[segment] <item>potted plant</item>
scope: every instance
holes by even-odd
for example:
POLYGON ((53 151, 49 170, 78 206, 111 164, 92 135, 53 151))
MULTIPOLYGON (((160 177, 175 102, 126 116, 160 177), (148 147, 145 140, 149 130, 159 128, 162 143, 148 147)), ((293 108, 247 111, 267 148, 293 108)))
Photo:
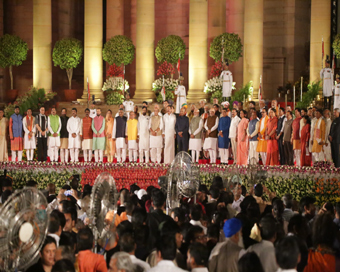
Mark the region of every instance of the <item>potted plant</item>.
POLYGON ((242 48, 243 46, 241 42, 241 39, 238 34, 232 33, 224 33, 220 35, 214 38, 214 39, 210 46, 210 57, 212 57, 215 61, 232 62, 237 61, 242 55, 242 48))
POLYGON ((178 60, 179 59, 183 60, 185 54, 186 46, 182 38, 176 35, 170 35, 160 40, 159 41, 155 50, 155 54, 158 63, 162 63, 166 62, 170 63, 175 66, 178 60))
POLYGON ((9 67, 10 80, 11 84, 11 89, 6 91, 6 97, 9 102, 13 102, 18 95, 18 90, 14 90, 13 79, 13 74, 12 67, 21 65, 24 60, 26 60, 27 55, 28 47, 27 43, 17 36, 13 35, 6 34, 0 38, 0 67, 4 68, 9 67))
POLYGON ((110 68, 107 74, 108 78, 104 84, 102 90, 105 91, 109 91, 109 93, 106 97, 106 101, 109 105, 118 103, 124 99, 124 93, 128 88, 128 83, 125 79, 125 65, 131 64, 134 58, 135 51, 135 47, 132 42, 129 38, 123 35, 116 35, 105 43, 103 50, 103 57, 104 61, 109 62, 110 68), (122 77, 122 80, 117 79, 122 77), (116 87, 119 85, 121 87, 116 87))
POLYGON ((72 38, 64 38, 64 39, 57 41, 53 49, 53 53, 52 57, 54 66, 60 66, 61 69, 65 69, 67 74, 69 85, 69 89, 64 90, 65 97, 66 101, 72 101, 76 100, 77 96, 77 91, 72 89, 72 83, 73 69, 77 67, 80 62, 82 57, 83 51, 82 43, 78 39, 72 38))

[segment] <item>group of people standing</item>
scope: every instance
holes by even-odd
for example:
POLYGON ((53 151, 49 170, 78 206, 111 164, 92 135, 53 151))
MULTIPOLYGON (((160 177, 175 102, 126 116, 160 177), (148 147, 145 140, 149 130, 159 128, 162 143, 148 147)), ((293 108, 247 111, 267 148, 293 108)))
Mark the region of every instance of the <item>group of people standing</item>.
MULTIPOLYGON (((32 116, 32 110, 27 110, 27 115, 22 118, 19 107, 15 107, 15 111, 9 120, 9 133, 11 144, 11 161, 22 160, 23 150, 26 150, 27 161, 33 160, 34 151, 37 147, 39 161, 46 161, 48 156, 53 161, 68 162, 70 154, 70 162, 78 162, 80 150, 82 150, 85 163, 92 161, 93 152, 96 162, 103 162, 104 153, 106 153, 108 162, 113 162, 115 156, 118 162, 126 162, 127 156, 130 162, 147 162, 161 163, 163 154, 163 162, 168 164, 172 162, 176 152, 191 151, 192 161, 198 163, 203 154, 210 159, 210 163, 216 163, 218 156, 222 164, 228 164, 231 157, 237 165, 258 164, 260 157, 264 165, 287 165, 306 166, 318 161, 333 161, 339 168, 340 122, 340 109, 335 109, 333 123, 329 109, 323 111, 317 108, 303 109, 296 108, 293 112, 289 106, 285 109, 279 107, 276 100, 271 101, 271 107, 267 109, 263 100, 259 101, 259 111, 255 109, 256 104, 252 100, 248 104, 248 112, 237 102, 233 104, 233 108, 229 111, 229 102, 225 101, 221 106, 216 102, 210 109, 203 99, 198 109, 193 103, 188 111, 186 104, 177 110, 165 100, 162 111, 156 103, 152 113, 148 108, 148 102, 143 102, 142 112, 138 114, 132 101, 128 100, 119 106, 119 110, 115 116, 108 109, 105 118, 99 108, 86 109, 84 118, 78 118, 76 108, 72 108, 72 116, 68 118, 66 109, 62 109, 60 117, 57 113, 56 108, 52 108, 49 117, 45 113, 45 108, 41 107, 38 116, 32 116)), ((0 161, 7 161, 6 125, 7 121, 2 110, 0 110, 0 161)))

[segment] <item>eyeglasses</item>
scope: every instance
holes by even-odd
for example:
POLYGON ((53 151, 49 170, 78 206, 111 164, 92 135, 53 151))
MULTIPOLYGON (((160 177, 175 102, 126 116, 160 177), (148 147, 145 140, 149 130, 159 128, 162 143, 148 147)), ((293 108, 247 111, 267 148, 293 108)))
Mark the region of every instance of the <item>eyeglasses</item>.
POLYGON ((195 239, 198 240, 202 240, 207 238, 207 235, 198 235, 200 236, 196 236, 195 239))

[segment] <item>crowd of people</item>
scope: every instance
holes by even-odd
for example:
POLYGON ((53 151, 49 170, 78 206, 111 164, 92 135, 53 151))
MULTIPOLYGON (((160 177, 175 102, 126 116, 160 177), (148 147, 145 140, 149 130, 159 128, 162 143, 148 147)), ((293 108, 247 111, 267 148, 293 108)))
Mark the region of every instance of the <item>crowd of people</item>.
MULTIPOLYGON (((234 101, 231 111, 227 100, 220 105, 215 97, 213 107, 207 106, 205 100, 200 100, 200 108, 193 104, 188 108, 186 104, 176 108, 168 101, 164 101, 162 110, 158 104, 153 105, 153 113, 148 108, 148 102, 143 102, 141 113, 128 96, 115 115, 109 109, 104 118, 100 109, 92 105, 90 109, 85 109, 85 118, 79 119, 76 107, 72 109, 72 116, 68 118, 66 109, 62 109, 60 117, 57 113, 56 108, 52 108, 49 117, 45 113, 45 108, 41 106, 39 115, 33 117, 30 108, 24 118, 20 113, 20 108, 15 106, 15 111, 9 120, 9 131, 12 161, 21 161, 24 148, 28 162, 32 160, 37 146, 39 161, 46 161, 48 156, 53 161, 69 162, 69 155, 71 162, 79 162, 79 152, 82 150, 85 163, 91 161, 94 152, 95 162, 103 162, 104 152, 107 156, 107 161, 112 163, 116 156, 118 162, 125 162, 128 156, 129 162, 150 162, 150 156, 153 163, 171 163, 176 153, 182 151, 191 152, 192 161, 198 163, 200 158, 205 157, 210 159, 210 163, 216 163, 219 156, 221 164, 235 163, 239 165, 246 165, 250 163, 258 163, 261 158, 263 165, 285 165, 308 166, 320 161, 334 162, 336 167, 340 166, 339 154, 340 134, 340 109, 335 108, 332 117, 331 110, 314 107, 307 109, 296 108, 292 110, 290 106, 282 109, 274 99, 267 108, 265 101, 260 100, 257 107, 255 101, 249 101, 247 111, 241 102, 234 101)), ((0 162, 8 159, 6 138, 7 120, 4 116, 4 111, 0 109, 0 162)))
MULTIPOLYGON (((49 216, 48 235, 41 248, 39 258, 25 271, 30 272, 92 272, 121 271, 128 272, 157 271, 229 272, 262 272, 290 271, 323 272, 339 271, 340 235, 340 204, 325 203, 320 207, 314 206, 315 199, 307 196, 296 202, 289 193, 280 199, 261 184, 257 184, 248 190, 240 184, 236 183, 231 191, 223 187, 223 179, 217 175, 211 182, 210 189, 201 184, 194 199, 180 198, 179 207, 174 207, 166 213, 166 193, 160 189, 150 186, 147 190, 141 189, 135 184, 121 190, 116 210, 108 212, 105 220, 108 225, 113 221, 114 227, 110 228, 113 240, 95 243, 89 212, 92 187, 86 184, 82 192, 78 191, 79 181, 75 176, 69 185, 64 185, 57 194, 55 184, 49 184, 44 192, 49 203, 47 209, 49 216)), ((11 178, 2 175, 1 180, 3 193, 1 197, 4 204, 11 190, 11 178)), ((35 181, 28 181, 26 186, 36 186, 35 181)))

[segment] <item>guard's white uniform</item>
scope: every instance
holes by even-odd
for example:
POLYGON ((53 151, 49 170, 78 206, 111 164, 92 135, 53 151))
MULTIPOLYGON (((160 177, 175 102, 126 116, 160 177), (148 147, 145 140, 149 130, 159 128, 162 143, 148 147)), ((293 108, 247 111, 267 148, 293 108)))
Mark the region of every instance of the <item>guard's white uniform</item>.
POLYGON ((323 68, 320 72, 320 78, 323 79, 323 95, 324 97, 328 97, 332 96, 333 84, 333 70, 330 68, 323 68))
POLYGON ((163 117, 163 124, 164 124, 163 128, 163 132, 165 141, 164 152, 164 163, 170 164, 174 160, 175 154, 175 142, 174 135, 176 135, 175 127, 176 121, 176 117, 175 115, 171 113, 170 116, 167 112, 163 117))
POLYGON ((336 84, 334 92, 334 102, 333 109, 337 109, 336 108, 340 109, 340 83, 339 83, 337 84, 336 84))
POLYGON ((71 161, 72 162, 78 162, 79 150, 81 146, 80 135, 81 124, 81 120, 78 116, 73 118, 73 116, 68 119, 67 127, 68 133, 69 131, 68 148, 70 149, 71 161), (72 136, 73 132, 74 134, 75 132, 76 136, 74 139, 72 136))
POLYGON ((220 76, 221 79, 223 79, 222 90, 222 96, 225 97, 231 97, 232 92, 232 88, 233 78, 231 71, 227 71, 223 70, 220 76))
POLYGON ((139 146, 139 162, 143 163, 143 158, 145 154, 145 160, 148 164, 149 160, 149 145, 150 141, 149 126, 150 116, 141 114, 140 115, 138 119, 138 126, 139 146))
POLYGON ((133 111, 134 111, 134 102, 130 100, 127 100, 122 103, 124 106, 125 111, 128 119, 129 120, 130 115, 129 113, 133 111))
POLYGON ((96 109, 90 109, 90 111, 89 118, 90 116, 93 120, 94 117, 96 117, 96 109))
POLYGON ((176 104, 176 108, 175 113, 178 114, 180 113, 180 110, 183 104, 187 103, 186 96, 186 91, 185 86, 179 84, 175 90, 175 95, 177 95, 176 104))

